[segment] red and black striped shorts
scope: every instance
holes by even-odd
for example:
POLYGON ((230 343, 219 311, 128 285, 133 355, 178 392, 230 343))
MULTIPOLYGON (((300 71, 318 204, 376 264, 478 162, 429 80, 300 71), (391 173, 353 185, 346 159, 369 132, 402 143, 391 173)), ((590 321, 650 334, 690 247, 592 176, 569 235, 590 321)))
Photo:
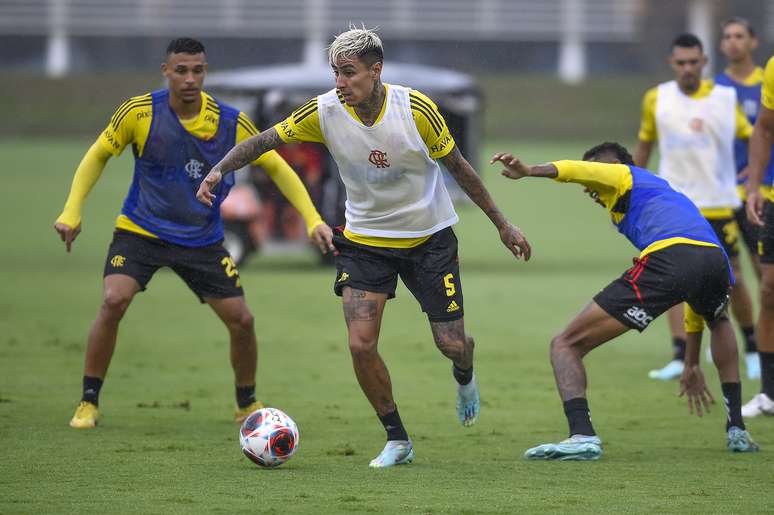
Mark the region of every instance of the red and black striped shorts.
POLYGON ((602 309, 625 325, 641 332, 656 318, 673 306, 685 301, 710 324, 723 314, 728 303, 732 277, 728 260, 721 248, 686 244, 677 244, 651 253, 640 259, 634 258, 634 265, 595 296, 594 300, 602 309))

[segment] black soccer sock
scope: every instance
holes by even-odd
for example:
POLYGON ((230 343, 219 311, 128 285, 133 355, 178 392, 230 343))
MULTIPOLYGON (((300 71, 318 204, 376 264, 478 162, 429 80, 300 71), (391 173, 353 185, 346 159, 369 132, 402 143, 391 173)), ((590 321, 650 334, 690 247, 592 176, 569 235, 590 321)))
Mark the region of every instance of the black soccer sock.
POLYGON ((673 354, 673 360, 685 361, 686 343, 685 339, 678 337, 674 337, 672 342, 673 354))
POLYGON ((398 440, 408 440, 409 438, 397 410, 396 410, 379 417, 387 433, 387 441, 398 440))
POLYGON ((466 370, 461 369, 455 364, 453 364, 453 375, 458 384, 462 385, 466 385, 470 383, 472 379, 473 375, 473 366, 472 366, 466 370))
POLYGON ((774 353, 768 352, 759 352, 759 356, 761 365, 761 374, 762 392, 766 394, 769 398, 774 400, 774 353))
POLYGON ((744 337, 745 343, 745 349, 746 353, 753 353, 757 352, 757 342, 754 327, 750 326, 752 327, 742 328, 742 332, 744 337))
POLYGON ((590 436, 596 435, 591 422, 587 399, 581 397, 574 398, 564 402, 564 411, 568 421, 570 436, 577 435, 575 434, 590 436))
POLYGON ((87 376, 83 376, 83 386, 82 401, 89 402, 95 405, 98 405, 100 391, 103 384, 103 380, 96 377, 87 376))
POLYGON ((256 401, 255 390, 255 385, 241 386, 236 385, 236 398, 237 404, 239 408, 245 408, 249 406, 256 401))
POLYGON ((725 405, 727 412, 727 419, 726 430, 733 426, 737 427, 744 430, 745 428, 741 412, 741 386, 739 382, 734 383, 723 383, 721 384, 725 405))

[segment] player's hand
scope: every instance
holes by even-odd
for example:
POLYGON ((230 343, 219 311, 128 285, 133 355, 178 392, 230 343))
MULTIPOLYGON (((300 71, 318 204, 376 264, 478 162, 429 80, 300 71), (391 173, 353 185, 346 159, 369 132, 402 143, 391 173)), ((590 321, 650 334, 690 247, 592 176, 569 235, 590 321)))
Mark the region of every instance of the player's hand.
POLYGON ((531 256, 531 247, 526 239, 520 229, 508 222, 498 229, 502 241, 511 253, 518 259, 524 258, 525 262, 529 260, 531 256))
POLYGON ((746 211, 748 219, 752 224, 759 226, 763 226, 763 211, 764 199, 762 193, 757 189, 754 191, 748 191, 748 195, 746 205, 746 211))
POLYGON ((318 247, 323 255, 326 255, 329 251, 333 252, 334 256, 339 253, 333 244, 333 233, 330 227, 324 223, 319 223, 312 231, 310 237, 312 240, 318 247))
POLYGON ((509 153, 496 153, 490 161, 490 165, 500 161, 504 167, 501 173, 504 176, 516 180, 530 175, 530 167, 521 162, 520 160, 509 153))
POLYGON ((54 228, 59 235, 62 241, 65 243, 67 252, 70 253, 71 251, 72 244, 81 231, 81 224, 79 223, 76 227, 72 227, 67 224, 60 222, 55 222, 54 228))
POLYGON ((213 202, 216 197, 212 192, 222 179, 222 173, 216 169, 213 168, 207 175, 201 183, 196 195, 197 200, 203 203, 209 207, 212 207, 213 202))
POLYGON ((690 414, 696 413, 697 416, 702 417, 704 411, 710 413, 710 407, 715 401, 706 384, 703 374, 698 364, 691 366, 686 366, 680 379, 680 397, 687 396, 687 400, 690 414))

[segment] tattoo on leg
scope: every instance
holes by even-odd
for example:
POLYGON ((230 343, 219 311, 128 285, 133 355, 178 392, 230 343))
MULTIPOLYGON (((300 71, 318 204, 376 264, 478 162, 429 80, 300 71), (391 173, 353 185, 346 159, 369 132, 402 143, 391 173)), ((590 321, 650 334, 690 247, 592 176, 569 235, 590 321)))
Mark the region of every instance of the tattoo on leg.
POLYGON ((377 300, 366 300, 366 292, 361 290, 350 289, 349 294, 345 296, 343 305, 345 320, 348 327, 351 321, 371 321, 375 319, 377 314, 377 300))
POLYGON ((440 351, 455 363, 459 367, 463 369, 469 368, 472 364, 473 346, 474 344, 473 339, 465 335, 463 319, 446 322, 431 322, 431 328, 435 342, 440 351))

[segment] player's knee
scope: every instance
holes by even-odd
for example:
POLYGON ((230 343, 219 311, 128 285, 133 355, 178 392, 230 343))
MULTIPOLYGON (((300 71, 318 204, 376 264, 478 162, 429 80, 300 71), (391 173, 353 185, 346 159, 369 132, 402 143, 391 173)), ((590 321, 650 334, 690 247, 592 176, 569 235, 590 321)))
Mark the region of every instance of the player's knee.
POLYGON ((557 335, 552 338, 550 346, 550 350, 552 355, 563 352, 571 351, 577 342, 569 335, 563 332, 557 335))
POLYGON ((254 317, 250 311, 244 309, 235 319, 234 325, 240 330, 243 331, 253 331, 254 327, 254 317))
POLYGON ((349 341, 349 346, 350 352, 353 358, 356 359, 369 357, 376 353, 377 345, 376 339, 353 337, 351 334, 349 341))
POLYGON ((108 316, 112 318, 121 318, 126 311, 133 297, 117 290, 108 289, 105 292, 102 305, 102 311, 108 316))
MULTIPOLYGON (((437 347, 444 356, 452 360, 459 360, 466 352, 468 342, 464 336, 462 338, 446 337, 436 338, 435 341, 437 347)), ((469 340, 472 347, 472 339, 469 340)))

